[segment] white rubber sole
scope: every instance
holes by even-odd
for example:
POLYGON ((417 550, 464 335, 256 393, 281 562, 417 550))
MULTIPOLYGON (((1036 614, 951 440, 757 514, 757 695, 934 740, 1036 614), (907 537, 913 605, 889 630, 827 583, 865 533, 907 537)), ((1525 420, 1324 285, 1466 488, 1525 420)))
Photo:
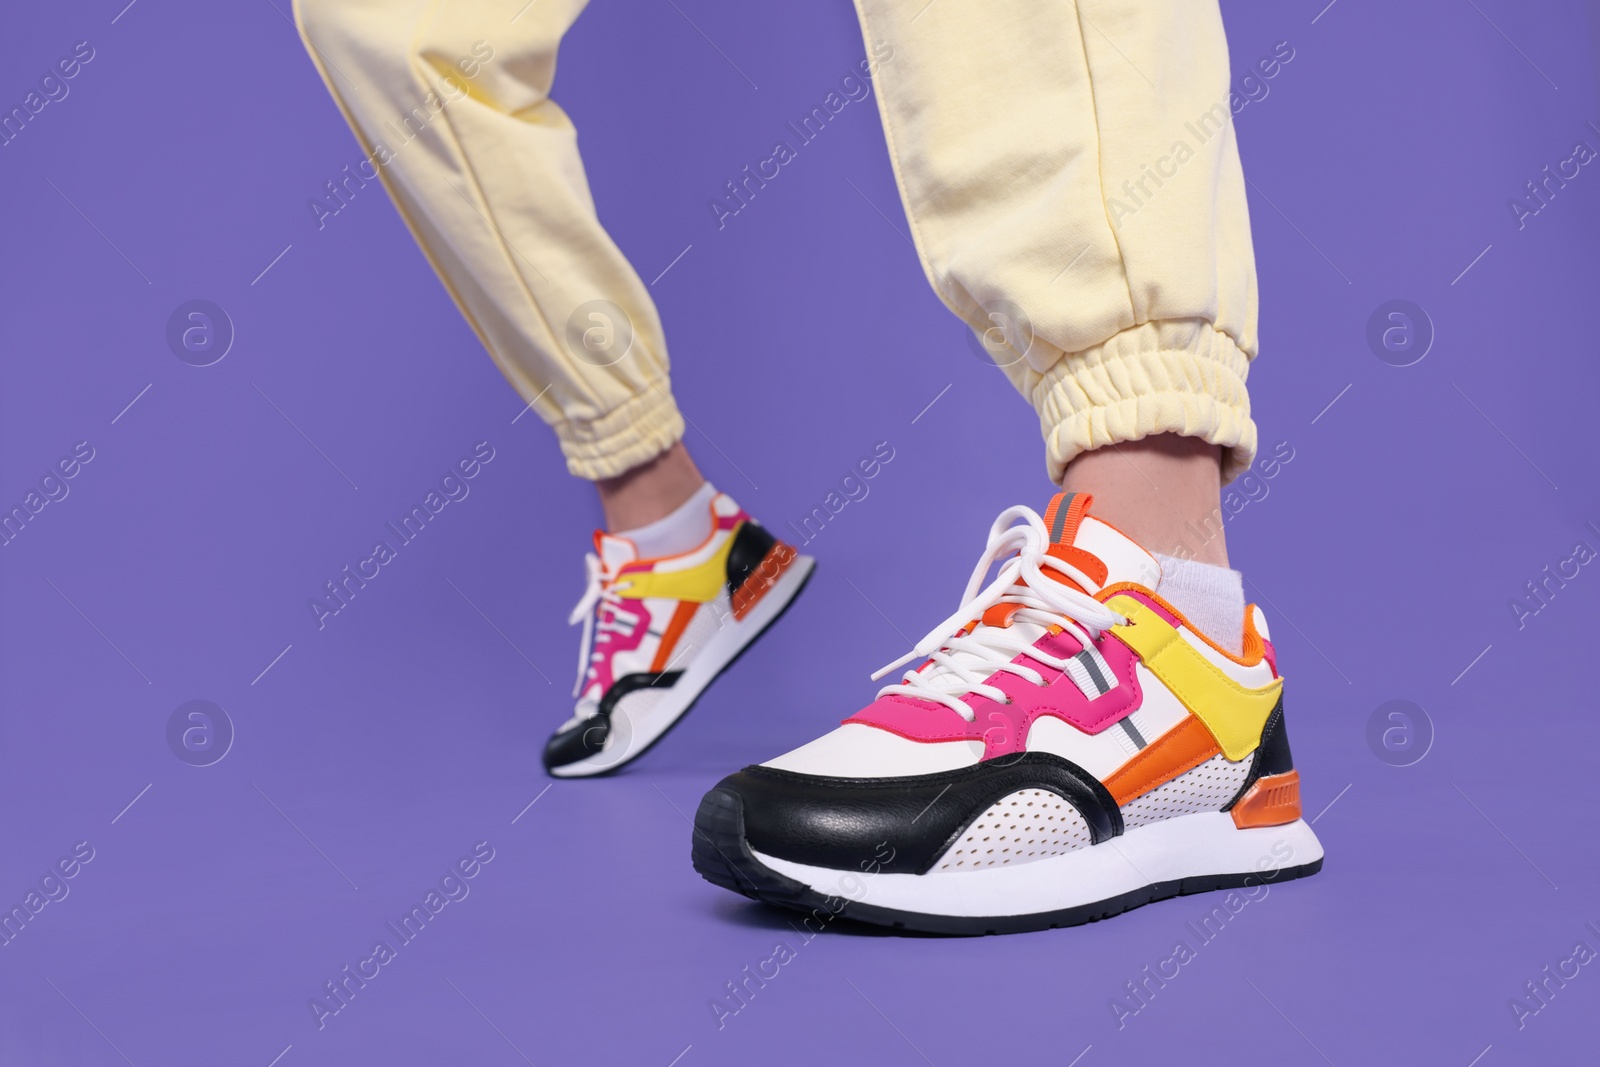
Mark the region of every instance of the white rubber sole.
POLYGON ((560 778, 586 777, 613 771, 642 755, 689 711, 702 692, 786 609, 804 585, 815 565, 814 558, 799 554, 745 618, 724 623, 685 668, 675 684, 647 712, 635 718, 628 713, 625 701, 612 713, 605 747, 593 756, 549 769, 550 775, 560 778))
POLYGON ((1144 889, 1192 880, 1258 877, 1261 883, 1271 883, 1278 874, 1319 862, 1324 852, 1311 827, 1301 819, 1279 826, 1238 829, 1228 813, 1217 811, 1184 815, 1139 827, 1107 841, 1055 857, 973 871, 915 874, 841 870, 805 865, 750 851, 758 863, 827 897, 897 913, 975 919, 1019 917, 1057 913, 1137 896, 1144 889))

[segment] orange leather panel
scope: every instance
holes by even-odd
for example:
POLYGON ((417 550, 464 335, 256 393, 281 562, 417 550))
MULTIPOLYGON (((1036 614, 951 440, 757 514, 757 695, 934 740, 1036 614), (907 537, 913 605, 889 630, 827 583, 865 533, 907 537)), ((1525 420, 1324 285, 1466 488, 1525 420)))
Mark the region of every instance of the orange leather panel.
POLYGON ((679 603, 665 631, 650 668, 650 672, 662 672, 670 661, 670 657, 685 628, 701 605, 690 600, 679 603))
MULTIPOLYGON (((1072 545, 1062 545, 1058 544, 1049 546, 1047 553, 1058 558, 1075 567, 1093 581, 1096 586, 1103 586, 1109 574, 1107 566, 1097 557, 1085 550, 1072 545)), ((1044 573, 1051 577, 1057 577, 1057 573, 1046 569, 1044 573)), ((1075 581, 1068 584, 1076 585, 1075 581)))
POLYGON ((1008 602, 993 605, 985 611, 981 619, 982 623, 986 626, 1005 628, 1010 626, 1012 622, 1012 617, 1023 605, 1008 602))
POLYGON ((1104 784, 1120 806, 1188 771, 1221 752, 1219 745, 1203 721, 1191 714, 1170 730, 1152 742, 1109 777, 1104 784))
POLYGON ((1260 777, 1230 811, 1237 828, 1245 828, 1283 825, 1301 817, 1298 771, 1292 770, 1286 773, 1260 777))

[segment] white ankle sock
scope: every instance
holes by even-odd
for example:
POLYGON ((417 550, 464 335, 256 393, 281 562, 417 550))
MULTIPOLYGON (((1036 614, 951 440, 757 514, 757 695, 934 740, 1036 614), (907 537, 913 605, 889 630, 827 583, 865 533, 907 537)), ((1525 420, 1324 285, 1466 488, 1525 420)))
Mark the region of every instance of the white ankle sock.
POLYGON ((612 531, 613 536, 629 540, 635 545, 640 559, 650 559, 681 554, 695 548, 707 539, 712 532, 711 503, 717 492, 711 483, 706 482, 689 499, 668 515, 640 528, 626 531, 612 531))
POLYGON ((1227 568, 1153 553, 1161 568, 1162 573, 1157 592, 1204 634, 1236 655, 1242 653, 1245 604, 1241 573, 1227 568))

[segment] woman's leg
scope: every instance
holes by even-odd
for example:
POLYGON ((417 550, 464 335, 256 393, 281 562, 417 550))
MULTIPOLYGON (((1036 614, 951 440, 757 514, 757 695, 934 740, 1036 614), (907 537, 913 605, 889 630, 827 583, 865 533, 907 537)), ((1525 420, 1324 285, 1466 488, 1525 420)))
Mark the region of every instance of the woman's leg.
POLYGON ((572 122, 550 95, 560 39, 585 6, 585 0, 482 0, 468 4, 390 0, 296 0, 295 13, 306 47, 368 155, 352 180, 381 179, 439 276, 509 381, 556 433, 572 474, 593 480, 626 478, 634 490, 626 514, 632 522, 659 518, 650 509, 677 507, 699 484, 681 493, 684 463, 659 459, 679 444, 685 426, 672 397, 664 332, 646 287, 600 224, 587 185, 572 122))
POLYGON ((1095 495, 1097 513, 1154 553, 1225 567, 1228 560, 1220 512, 1220 447, 1199 438, 1164 432, 1129 442, 1080 453, 1068 463, 1062 485, 1068 492, 1089 492, 1095 495))
MULTIPOLYGON (((1242 178, 1229 120, 1227 54, 1215 3, 1207 0, 859 0, 890 150, 920 255, 931 282, 1040 413, 1051 477, 1064 485, 1043 512, 1008 508, 996 522, 960 606, 880 675, 911 667, 842 725, 807 745, 724 778, 703 800, 695 818, 694 864, 709 881, 773 903, 829 910, 901 929, 973 934, 1090 922, 1179 892, 1240 887, 1317 873, 1323 849, 1300 815, 1298 778, 1283 729, 1283 683, 1261 612, 1246 609, 1238 573, 1194 558, 1193 526, 1220 520, 1220 483, 1250 463, 1256 442, 1243 381, 1255 344, 1255 285, 1242 178)), ((1202 560, 1225 561, 1220 536, 1202 541, 1202 560)))
MULTIPOLYGON (((1152 3, 1123 0, 1002 0, 982 5, 900 0, 856 0, 871 54, 879 57, 875 76, 890 153, 924 269, 938 294, 985 340, 985 348, 1041 416, 1050 478, 1072 490, 1093 490, 1098 511, 1157 552, 1173 552, 1218 513, 1220 486, 1250 464, 1257 444, 1244 379, 1256 349, 1257 290, 1243 178, 1231 119, 1227 47, 1215 1, 1152 3)), ((1209 562, 1226 562, 1220 532, 1192 554, 1209 562)))
POLYGON ((423 0, 296 0, 296 15, 306 46, 369 156, 348 182, 381 179, 444 283, 506 376, 538 414, 554 427, 572 473, 596 482, 608 529, 596 532, 586 591, 571 619, 584 626, 573 713, 552 735, 543 754, 548 771, 563 778, 606 773, 641 755, 676 722, 729 663, 770 625, 806 584, 812 561, 773 538, 732 500, 706 483, 681 442, 685 424, 672 398, 663 330, 646 287, 600 225, 588 189, 572 123, 550 96, 560 39, 584 7, 584 0, 423 0))
POLYGON ((613 531, 631 531, 658 521, 671 514, 693 497, 705 481, 683 443, 679 441, 660 455, 617 476, 601 479, 595 483, 599 496, 607 529, 613 531))

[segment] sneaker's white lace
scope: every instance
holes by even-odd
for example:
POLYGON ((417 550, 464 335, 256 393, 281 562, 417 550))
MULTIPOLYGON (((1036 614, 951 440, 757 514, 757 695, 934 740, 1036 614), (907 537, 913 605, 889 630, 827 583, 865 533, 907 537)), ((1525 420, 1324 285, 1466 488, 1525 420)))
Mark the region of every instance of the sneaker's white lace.
POLYGON ((1088 650, 1102 631, 1128 620, 1093 598, 1044 574, 1046 567, 1068 578, 1092 594, 1101 586, 1067 561, 1048 554, 1051 539, 1042 518, 1030 508, 1018 505, 1002 512, 991 527, 987 547, 971 575, 960 607, 919 641, 910 652, 871 675, 875 681, 909 661, 928 659, 926 667, 906 672, 901 683, 882 687, 878 696, 899 695, 940 703, 972 722, 976 713, 960 696, 974 693, 1005 704, 1009 700, 1002 689, 984 681, 998 671, 1016 675, 1037 686, 1049 684, 1039 671, 1011 660, 1021 654, 1064 673, 1070 661, 1051 656, 1032 645, 1039 632, 1032 627, 1017 628, 1016 623, 1032 623, 1039 627, 1057 626, 1072 634, 1088 650), (996 604, 1016 604, 1011 627, 988 626, 980 622, 969 632, 960 631, 996 604), (1004 560, 994 579, 986 587, 982 581, 997 560, 1004 560))
POLYGON ((584 628, 580 649, 577 676, 572 695, 578 698, 595 671, 595 664, 604 654, 594 646, 608 640, 611 633, 631 634, 640 620, 638 615, 623 608, 622 601, 601 559, 591 552, 585 555, 586 579, 585 592, 569 617, 569 626, 583 622, 584 628))

